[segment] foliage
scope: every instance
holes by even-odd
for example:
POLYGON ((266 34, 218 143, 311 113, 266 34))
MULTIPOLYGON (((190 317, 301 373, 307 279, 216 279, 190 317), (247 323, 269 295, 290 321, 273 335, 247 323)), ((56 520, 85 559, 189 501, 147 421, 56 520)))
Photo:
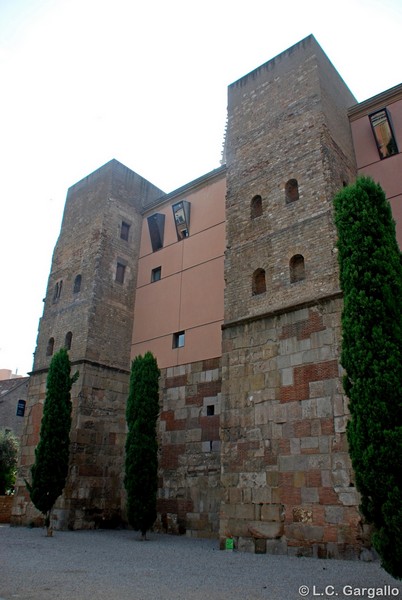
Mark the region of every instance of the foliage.
POLYGON ((156 501, 157 487, 158 451, 156 432, 156 426, 159 410, 159 385, 158 381, 160 372, 155 358, 150 351, 143 356, 137 356, 132 362, 129 394, 126 409, 126 417, 128 428, 126 443, 125 476, 124 483, 127 493, 127 514, 130 525, 136 530, 140 530, 144 537, 153 524, 156 518, 156 501))
POLYGON ((349 450, 356 480, 356 485, 361 494, 361 510, 367 521, 374 524, 373 544, 380 555, 383 567, 395 577, 402 578, 402 335, 401 307, 402 303, 402 265, 390 206, 381 187, 368 178, 359 178, 356 183, 343 189, 335 199, 335 218, 339 239, 338 244, 341 288, 344 294, 344 306, 342 318, 342 346, 341 363, 345 370, 344 387, 350 402, 351 417, 347 431, 349 450))
POLYGON ((4 495, 12 492, 16 476, 19 442, 15 435, 10 431, 2 429, 0 432, 0 495, 4 495))
POLYGON ((35 462, 31 469, 32 480, 30 485, 27 481, 28 490, 32 501, 38 510, 44 514, 47 527, 50 523, 50 514, 55 502, 62 492, 64 488, 68 472, 72 403, 70 397, 71 387, 78 377, 78 373, 70 377, 71 367, 67 351, 64 347, 54 355, 50 364, 47 380, 47 387, 40 432, 40 440, 35 450, 35 462))

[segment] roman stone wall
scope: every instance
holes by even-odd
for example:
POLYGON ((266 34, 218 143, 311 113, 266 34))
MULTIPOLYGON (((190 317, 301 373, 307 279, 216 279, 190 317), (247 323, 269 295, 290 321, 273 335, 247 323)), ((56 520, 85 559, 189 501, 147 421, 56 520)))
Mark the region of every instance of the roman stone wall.
POLYGON ((222 503, 220 525, 221 542, 232 536, 240 550, 315 556, 358 556, 368 534, 360 519, 345 434, 348 411, 341 384, 340 353, 340 332, 342 299, 339 287, 335 229, 332 201, 335 192, 357 175, 346 108, 355 100, 312 36, 310 36, 229 87, 227 145, 227 248, 225 258, 225 319, 223 332, 221 437, 222 441, 221 464, 222 503))
POLYGON ((11 496, 0 496, 0 522, 1 524, 10 523, 11 518, 11 514, 13 502, 13 497, 11 496))
POLYGON ((131 340, 143 205, 155 200, 162 192, 119 163, 113 160, 71 188, 68 192, 60 235, 54 251, 43 316, 40 322, 33 372, 30 380, 18 486, 14 508, 15 522, 32 522, 40 517, 31 504, 24 483, 24 478, 29 479, 29 470, 34 461, 34 451, 39 439, 40 423, 46 391, 47 374, 53 353, 66 345, 66 334, 71 333, 69 355, 73 370, 78 369, 80 376, 72 390, 73 414, 71 437, 70 471, 64 493, 57 502, 54 513, 57 527, 84 528, 116 523, 122 520, 122 476, 125 433, 125 407, 127 399, 131 340), (121 281, 116 278, 117 263, 124 267, 124 276, 121 281), (128 225, 128 236, 121 236, 122 222, 128 225), (77 275, 81 276, 79 290, 75 285, 77 275), (54 339, 54 345, 49 352, 49 339, 54 339))
POLYGON ((39 441, 40 428, 43 411, 43 406, 46 394, 46 382, 47 372, 39 372, 30 376, 28 384, 27 401, 24 420, 23 432, 21 437, 21 441, 17 475, 12 513, 12 523, 17 525, 40 524, 44 523, 40 512, 36 510, 30 500, 29 494, 24 481, 30 481, 30 468, 34 462, 35 458, 35 448, 39 441))
POLYGON ((222 442, 222 502, 220 526, 222 547, 227 537, 233 537, 239 550, 309 556, 329 557, 356 556, 368 541, 368 531, 362 522, 358 511, 359 497, 354 486, 353 475, 347 449, 346 428, 348 409, 341 383, 341 369, 338 362, 341 331, 340 320, 343 299, 336 297, 320 304, 303 307, 243 323, 234 324, 224 329, 223 352, 223 376, 221 414, 222 442))
POLYGON ((48 349, 48 340, 54 338, 54 352, 65 345, 66 333, 72 332, 71 360, 83 358, 119 368, 128 369, 130 361, 130 350, 139 247, 142 223, 142 204, 156 198, 162 192, 116 161, 112 161, 69 189, 59 238, 55 247, 45 300, 44 312, 40 324, 34 364, 34 369, 47 368, 51 359, 48 349), (116 282, 116 271, 118 261, 125 266, 124 283, 116 282), (121 226, 123 221, 129 225, 129 234, 127 240, 121 238, 121 226), (81 275, 80 291, 73 290, 76 276, 81 275))
POLYGON ((221 496, 220 483, 220 437, 219 428, 221 413, 220 399, 221 385, 220 358, 215 358, 161 370, 161 411, 159 423, 160 446, 159 467, 158 516, 157 529, 173 533, 184 533, 196 537, 217 537, 219 528, 219 512, 221 496))
POLYGON ((335 292, 338 288, 338 269, 336 253, 336 234, 332 212, 332 197, 345 183, 352 180, 356 173, 346 108, 354 99, 333 68, 324 73, 322 65, 330 64, 312 37, 307 39, 230 86, 228 102, 227 159, 227 246, 225 266, 225 320, 230 321, 241 316, 251 316, 335 292), (290 261, 295 254, 304 257, 306 278, 303 285, 292 285, 290 274, 290 261), (252 277, 257 269, 265 270, 266 294, 252 295, 252 277), (252 217, 251 202, 256 195, 261 196, 261 215, 252 217), (297 183, 297 195, 288 198, 286 185, 292 180, 297 183), (335 114, 340 125, 335 128, 335 114))
MULTIPOLYGON (((68 479, 63 495, 54 512, 60 528, 81 529, 119 525, 124 520, 123 513, 124 503, 122 494, 124 471, 124 453, 126 434, 125 410, 128 393, 129 373, 106 367, 85 364, 77 366, 80 373, 79 379, 73 387, 74 394, 73 403, 74 409, 70 451, 70 466, 68 479)), ((77 367, 73 364, 72 369, 77 367)))
MULTIPOLYGON (((79 371, 79 378, 71 389, 72 406, 72 424, 70 436, 70 466, 65 488, 61 497, 57 500, 53 512, 53 524, 55 528, 66 529, 81 529, 115 525, 122 522, 124 502, 122 496, 124 465, 124 449, 126 433, 125 408, 128 392, 129 372, 82 363, 72 363, 72 373, 79 371)), ((30 481, 30 468, 35 458, 35 448, 39 440, 40 428, 46 391, 46 382, 47 372, 37 372, 31 376, 28 395, 28 405, 24 432, 21 443, 21 452, 13 511, 13 524, 42 523, 42 515, 31 504, 24 480, 30 481)))

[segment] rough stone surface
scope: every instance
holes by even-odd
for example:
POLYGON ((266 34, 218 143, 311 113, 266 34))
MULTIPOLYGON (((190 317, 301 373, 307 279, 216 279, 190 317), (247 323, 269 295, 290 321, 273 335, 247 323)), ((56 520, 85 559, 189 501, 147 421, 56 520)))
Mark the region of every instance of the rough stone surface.
POLYGON ((157 505, 158 513, 157 530, 175 533, 185 533, 197 537, 216 537, 219 529, 218 517, 221 497, 220 492, 220 402, 221 380, 220 357, 178 367, 163 369, 161 375, 160 453, 160 482, 157 505))
POLYGON ((333 194, 356 173, 346 108, 354 99, 311 37, 301 43, 235 83, 229 89, 227 148, 227 230, 225 314, 222 367, 222 497, 220 537, 237 537, 242 548, 247 546, 246 539, 267 539, 266 552, 284 551, 302 555, 336 555, 359 550, 365 541, 358 511, 359 498, 353 487, 353 475, 346 449, 347 404, 342 391, 339 359, 342 300, 339 290, 332 203, 333 194), (257 218, 249 209, 255 195, 262 197, 262 212, 257 218), (256 272, 265 272, 265 289, 256 290, 252 282, 256 272), (296 272, 292 262, 294 256, 304 257, 304 267, 296 272), (289 186, 298 191, 297 196, 289 197, 289 186))

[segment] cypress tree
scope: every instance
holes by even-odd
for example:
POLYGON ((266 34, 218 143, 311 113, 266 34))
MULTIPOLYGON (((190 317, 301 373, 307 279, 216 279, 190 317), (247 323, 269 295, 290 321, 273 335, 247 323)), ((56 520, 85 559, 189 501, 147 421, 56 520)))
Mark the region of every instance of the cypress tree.
POLYGON ((159 410, 159 385, 158 381, 160 373, 156 360, 150 351, 143 356, 138 356, 133 360, 131 369, 129 394, 126 409, 126 418, 128 429, 126 444, 125 473, 124 483, 127 493, 127 519, 135 531, 140 531, 144 540, 147 530, 151 528, 156 518, 157 473, 158 467, 158 449, 156 427, 159 410))
POLYGON ((338 254, 340 270, 340 283, 344 296, 344 305, 342 317, 342 342, 341 363, 345 370, 344 389, 348 397, 351 416, 347 429, 350 456, 355 474, 356 487, 361 494, 361 511, 367 522, 374 524, 373 543, 381 558, 382 565, 393 577, 402 578, 402 331, 402 277, 401 254, 396 240, 395 227, 390 206, 382 189, 369 178, 361 177, 354 184, 343 189, 334 200, 336 225, 338 230, 338 254))
POLYGON ((18 440, 13 433, 5 429, 0 429, 0 495, 4 495, 11 492, 14 486, 16 476, 18 457, 18 451, 19 445, 18 440))
POLYGON ((78 377, 78 373, 70 377, 71 367, 67 351, 64 347, 54 355, 50 364, 47 379, 47 386, 40 432, 40 439, 35 451, 35 461, 31 469, 31 483, 26 482, 31 499, 36 508, 45 515, 45 524, 48 529, 48 535, 51 535, 50 522, 51 511, 57 499, 61 494, 64 488, 68 472, 72 404, 70 397, 70 392, 72 385, 78 377))

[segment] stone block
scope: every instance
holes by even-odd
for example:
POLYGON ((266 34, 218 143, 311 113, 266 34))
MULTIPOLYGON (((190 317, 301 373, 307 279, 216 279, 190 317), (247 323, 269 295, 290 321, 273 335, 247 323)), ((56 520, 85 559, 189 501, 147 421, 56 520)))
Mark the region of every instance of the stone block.
POLYGON ((261 504, 270 503, 271 501, 271 488, 267 486, 266 487, 258 488, 254 488, 251 490, 252 494, 251 495, 251 499, 254 504, 261 504))
POLYGON ((316 488, 308 487, 302 487, 301 490, 301 500, 303 504, 306 504, 311 503, 311 504, 320 502, 319 501, 319 496, 318 491, 316 488))
POLYGON ((317 398, 316 403, 317 401, 317 417, 323 418, 327 417, 331 417, 333 414, 333 408, 332 401, 331 397, 320 397, 322 398, 317 398))
POLYGON ((344 522, 345 518, 345 511, 343 507, 339 506, 325 506, 325 519, 327 523, 334 524, 339 524, 344 522))
POLYGON ((254 540, 255 552, 255 554, 266 554, 267 550, 267 540, 263 538, 258 538, 254 540))
POLYGON ((306 449, 317 449, 319 446, 319 438, 317 437, 306 437, 300 439, 300 446, 301 450, 306 449))
POLYGON ((273 539, 278 538, 282 536, 284 531, 282 522, 261 522, 255 521, 248 523, 248 528, 249 534, 254 538, 260 538, 273 539))
POLYGON ((285 538, 278 539, 266 539, 266 553, 272 555, 286 555, 288 552, 287 544, 285 538))
POLYGON ((283 509, 282 505, 264 504, 261 507, 261 521, 273 521, 278 522, 282 521, 282 513, 283 509))
POLYGON ((237 550, 240 552, 244 552, 253 553, 255 550, 255 544, 253 539, 249 537, 245 537, 239 536, 238 540, 237 541, 237 550))
POLYGON ((247 473, 239 473, 239 483, 240 487, 245 488, 243 487, 258 488, 265 487, 266 483, 266 476, 265 472, 253 472, 247 473))
POLYGON ((336 488, 338 494, 339 500, 344 506, 359 506, 360 502, 360 495, 356 488, 349 488, 341 491, 336 488))
POLYGON ((254 505, 252 504, 238 504, 236 505, 235 506, 235 517, 238 519, 249 520, 253 520, 255 515, 254 505))

